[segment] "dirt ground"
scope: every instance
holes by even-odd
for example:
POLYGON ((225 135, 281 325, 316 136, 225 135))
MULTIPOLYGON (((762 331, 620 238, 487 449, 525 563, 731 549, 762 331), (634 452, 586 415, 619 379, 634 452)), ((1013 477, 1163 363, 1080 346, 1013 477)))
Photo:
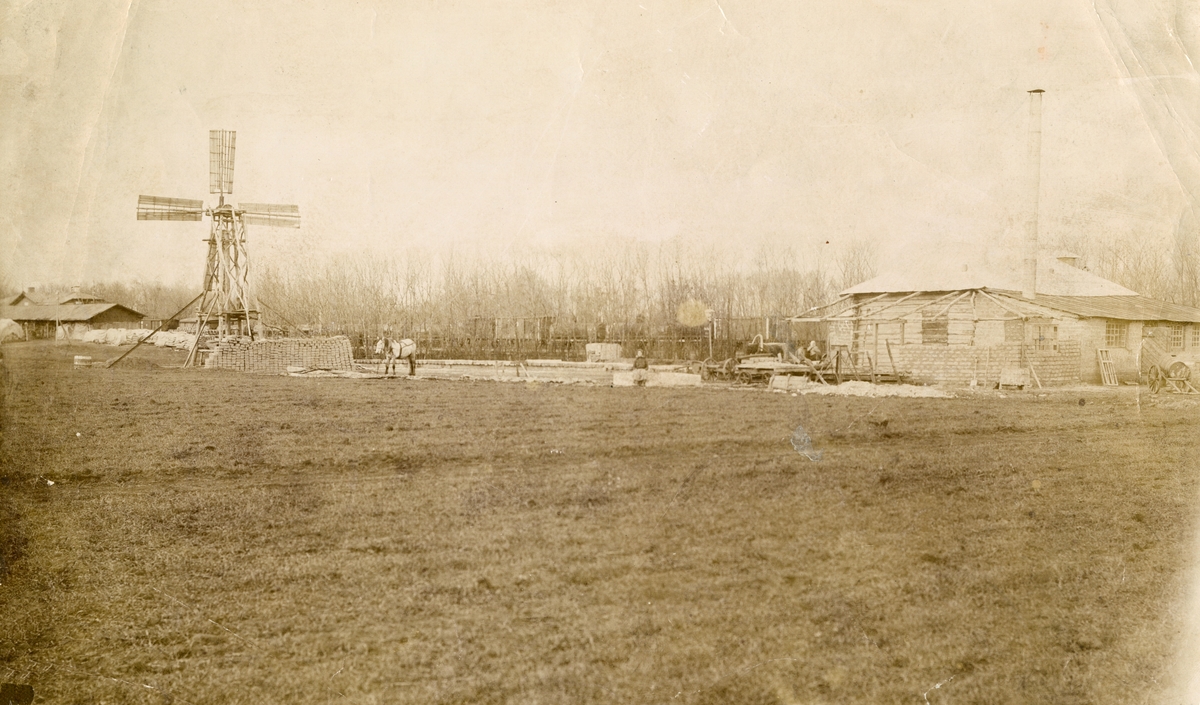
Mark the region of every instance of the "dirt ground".
POLYGON ((4 346, 3 445, 0 456, 0 681, 30 683, 46 703, 1155 703, 1170 685, 1195 531, 1200 404, 1182 397, 1149 397, 1137 389, 960 394, 952 399, 821 397, 723 388, 649 389, 482 381, 305 379, 165 368, 182 354, 141 348, 116 369, 72 369, 73 354, 114 357, 114 348, 23 343, 4 346), (796 427, 804 427, 821 459, 814 462, 791 446, 796 427))

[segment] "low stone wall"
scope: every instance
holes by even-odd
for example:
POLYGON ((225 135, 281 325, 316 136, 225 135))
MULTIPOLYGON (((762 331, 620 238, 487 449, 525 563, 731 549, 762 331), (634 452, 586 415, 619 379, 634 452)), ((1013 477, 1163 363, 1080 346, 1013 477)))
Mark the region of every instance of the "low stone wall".
POLYGON ((246 339, 226 343, 210 354, 204 363, 206 367, 244 371, 265 374, 283 374, 288 366, 349 371, 353 368, 352 346, 346 335, 328 338, 269 339, 250 341, 246 339))
MULTIPOLYGON (((984 386, 997 383, 1002 370, 1027 367, 1030 363, 1042 385, 1079 384, 1081 368, 1080 347, 1079 341, 1057 341, 1058 351, 1039 351, 1027 350, 1027 361, 1021 357, 1021 344, 1013 343, 983 347, 973 346, 907 345, 891 347, 896 367, 917 382, 928 384, 969 384, 973 379, 984 386)), ((880 371, 891 372, 887 358, 881 354, 880 371)))

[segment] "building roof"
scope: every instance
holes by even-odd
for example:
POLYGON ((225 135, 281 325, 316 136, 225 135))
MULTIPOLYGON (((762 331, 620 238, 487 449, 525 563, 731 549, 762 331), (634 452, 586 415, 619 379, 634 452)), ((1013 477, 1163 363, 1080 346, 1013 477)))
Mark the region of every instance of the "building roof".
POLYGON ((62 297, 58 303, 62 304, 73 303, 105 303, 104 299, 96 295, 84 292, 73 292, 62 297))
POLYGON ((1032 301, 1023 298, 1014 292, 996 292, 1006 294, 1016 300, 1063 311, 1077 316, 1132 321, 1162 321, 1188 323, 1200 323, 1200 309, 1188 306, 1165 302, 1142 296, 1071 296, 1039 295, 1032 301))
POLYGON ((95 303, 91 304, 62 304, 6 306, 0 307, 0 318, 7 318, 19 322, 38 321, 86 322, 114 308, 122 310, 140 319, 146 317, 140 313, 122 305, 113 303, 95 303))
MULTIPOLYGON (((846 289, 841 294, 874 294, 892 292, 938 291, 943 292, 985 288, 989 289, 1019 291, 1023 290, 1019 262, 986 263, 954 261, 948 260, 891 271, 846 289)), ((1072 297, 1111 296, 1119 297, 1138 296, 1135 292, 1063 261, 1073 257, 1069 253, 1044 252, 1039 255, 1036 293, 1041 294, 1072 297)))
POLYGON ((17 305, 26 302, 22 305, 34 305, 41 304, 41 301, 32 297, 29 292, 23 291, 6 297, 0 300, 0 305, 7 306, 17 305))
MULTIPOLYGON (((1165 302, 1138 295, 1128 296, 1063 296, 1040 294, 1033 300, 1024 298, 1018 291, 986 289, 981 289, 1017 304, 1023 304, 1052 309, 1083 318, 1099 318, 1129 321, 1159 321, 1177 323, 1200 323, 1200 308, 1165 302)), ((843 297, 829 304, 810 309, 791 320, 815 321, 832 318, 866 300, 882 299, 879 304, 884 305, 895 302, 906 292, 889 292, 879 295, 861 294, 843 297)), ((944 292, 926 292, 931 297, 944 292)), ((971 290, 964 289, 951 292, 971 290)))

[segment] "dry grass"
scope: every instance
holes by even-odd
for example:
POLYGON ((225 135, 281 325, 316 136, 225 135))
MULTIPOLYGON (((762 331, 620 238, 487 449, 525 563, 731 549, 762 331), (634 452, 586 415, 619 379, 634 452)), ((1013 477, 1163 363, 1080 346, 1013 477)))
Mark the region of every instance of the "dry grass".
POLYGON ((621 389, 462 382, 265 378, 228 373, 153 369, 168 353, 151 349, 134 367, 72 371, 72 347, 8 345, 0 526, 0 679, 33 682, 43 702, 310 703, 665 702, 678 703, 1132 703, 1153 701, 1169 670, 1197 495, 1197 405, 1179 399, 1139 404, 1134 392, 1031 395, 948 400, 811 398, 715 389, 621 389), (787 439, 801 423, 825 457, 813 463, 793 451, 787 439))

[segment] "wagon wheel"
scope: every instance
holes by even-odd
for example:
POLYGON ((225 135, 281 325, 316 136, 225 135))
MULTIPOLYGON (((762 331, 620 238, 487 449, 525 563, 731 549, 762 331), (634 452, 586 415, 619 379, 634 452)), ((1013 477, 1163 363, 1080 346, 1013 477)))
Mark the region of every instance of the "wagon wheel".
POLYGON ((712 379, 713 375, 713 366, 714 364, 711 358, 707 358, 704 362, 700 363, 700 372, 702 380, 707 381, 712 379))
POLYGON ((1149 386, 1151 392, 1157 394, 1166 383, 1166 377, 1161 368, 1157 365, 1152 365, 1148 372, 1149 386))
POLYGON ((725 361, 723 365, 727 379, 732 382, 739 383, 743 381, 741 371, 737 369, 738 363, 734 360, 730 359, 725 361))
POLYGON ((1184 381, 1188 379, 1190 375, 1190 369, 1188 365, 1181 361, 1176 361, 1169 366, 1167 374, 1171 380, 1184 381))

